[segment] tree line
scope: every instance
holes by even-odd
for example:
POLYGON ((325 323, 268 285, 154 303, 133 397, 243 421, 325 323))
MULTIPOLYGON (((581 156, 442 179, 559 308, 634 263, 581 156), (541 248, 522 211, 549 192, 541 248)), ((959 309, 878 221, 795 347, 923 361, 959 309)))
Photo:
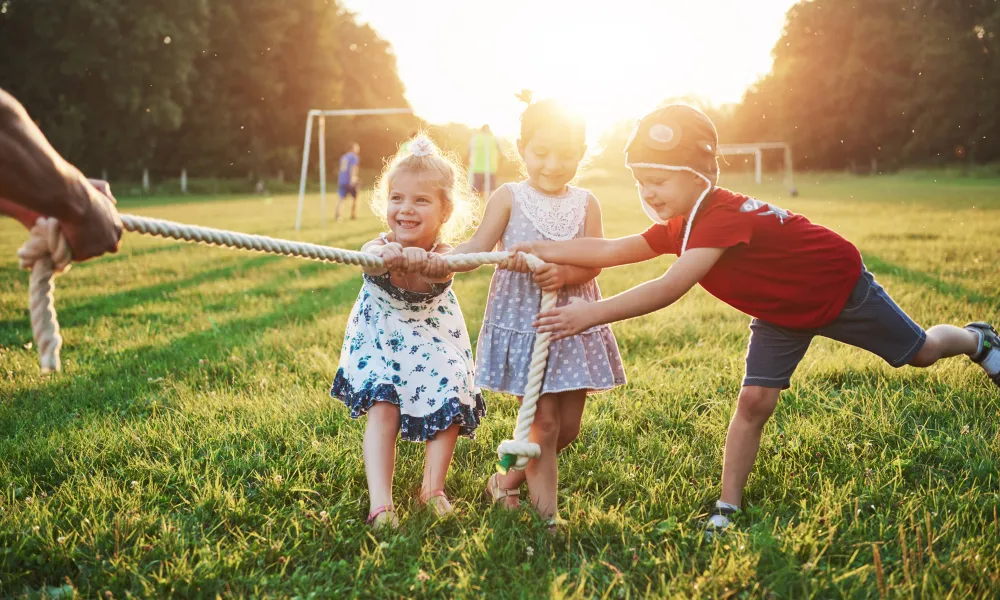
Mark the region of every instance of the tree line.
MULTIPOLYGON (((206 0, 0 0, 0 81, 0 86, 19 98, 62 154, 93 176, 109 169, 111 177, 136 180, 144 167, 155 176, 175 176, 184 168, 203 177, 264 177, 283 171, 292 179, 297 177, 307 113, 311 108, 408 107, 390 45, 333 0, 241 0, 235 3, 206 0)), ((421 122, 411 115, 328 119, 328 137, 339 142, 327 148, 333 162, 352 139, 361 141, 371 156, 392 154, 399 140, 415 131, 421 122)))
MULTIPOLYGON (((789 10, 782 36, 773 48, 773 69, 746 92, 739 104, 714 107, 696 98, 679 98, 705 110, 718 126, 721 143, 787 142, 793 146, 797 168, 871 170, 892 170, 907 166, 994 162, 1000 160, 1000 2, 989 0, 801 0, 789 10)), ((598 161, 605 165, 621 165, 621 151, 632 124, 625 121, 602 139, 606 152, 598 161)))
MULTIPOLYGON (((91 175, 109 169, 113 178, 136 178, 145 166, 158 176, 175 176, 183 166, 200 176, 231 177, 297 175, 307 109, 407 106, 391 45, 334 0, 242 0, 233 3, 204 0, 0 0, 0 85, 21 100, 61 152, 91 175)), ((988 0, 802 0, 789 9, 785 28, 773 51, 773 68, 733 106, 702 106, 718 124, 722 143, 781 141, 793 144, 797 168, 888 170, 910 165, 1000 161, 1000 1, 988 0)), ((351 139, 361 142, 367 157, 390 155, 398 142, 425 125, 414 116, 336 118, 328 122, 331 162, 351 139)), ((604 137, 605 152, 596 163, 618 166, 631 123, 624 122, 604 137)), ((438 127, 442 145, 464 154, 470 129, 454 124, 438 127)))

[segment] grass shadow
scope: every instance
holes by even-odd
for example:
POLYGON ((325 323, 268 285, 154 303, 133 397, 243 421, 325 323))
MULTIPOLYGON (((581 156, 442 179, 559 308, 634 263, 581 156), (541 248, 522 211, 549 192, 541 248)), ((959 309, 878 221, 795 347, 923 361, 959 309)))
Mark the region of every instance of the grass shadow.
POLYGON ((988 296, 964 287, 960 284, 947 282, 927 273, 907 268, 897 264, 886 261, 873 254, 863 251, 862 254, 865 264, 870 271, 877 274, 884 273, 906 282, 930 288, 936 292, 958 300, 963 300, 973 303, 986 305, 992 308, 1000 307, 1000 296, 988 296))
MULTIPOLYGON (((289 323, 300 325, 314 321, 331 310, 344 306, 355 299, 359 282, 352 277, 330 288, 319 282, 315 290, 325 289, 323 294, 305 293, 265 314, 231 320, 214 328, 190 333, 162 346, 143 346, 129 351, 127 358, 118 357, 83 377, 58 377, 25 391, 0 408, 0 453, 14 462, 34 462, 38 457, 30 456, 30 438, 50 437, 62 428, 74 427, 76 418, 84 414, 138 419, 147 414, 145 404, 150 394, 161 394, 160 386, 150 380, 167 373, 158 371, 168 364, 170 374, 182 378, 201 367, 191 356, 203 357, 208 364, 222 362, 236 349, 252 347, 265 332, 289 323), (25 431, 37 432, 25 437, 25 431)), ((273 288, 296 276, 287 274, 251 291, 273 288)), ((317 263, 306 267, 307 274, 330 267, 317 263)), ((46 472, 26 465, 26 472, 46 472)))
MULTIPOLYGON (((92 319, 102 318, 145 303, 161 300, 163 295, 229 277, 245 269, 263 266, 288 257, 273 254, 253 253, 248 257, 232 265, 202 272, 187 278, 108 295, 77 304, 59 305, 57 300, 57 310, 62 327, 72 327, 88 323, 92 319)), ((105 265, 140 256, 181 251, 194 245, 185 243, 176 243, 167 245, 138 249, 122 254, 106 256, 78 265, 76 269, 85 269, 95 266, 105 265)), ((21 344, 30 331, 30 321, 26 309, 22 318, 0 320, 0 346, 21 344)), ((20 276, 21 270, 15 265, 0 265, 0 279, 5 280, 20 276)), ((355 233, 341 243, 349 246, 361 239, 367 240, 373 237, 375 229, 355 233)), ((331 264, 323 264, 323 268, 329 269, 331 264)), ((24 308, 27 309, 27 298, 25 298, 24 308)), ((306 273, 300 268, 300 275, 306 273)), ((310 268, 309 273, 316 269, 310 268)))
MULTIPOLYGON (((61 326, 65 328, 87 324, 91 320, 110 316, 136 306, 163 299, 166 294, 231 277, 244 269, 262 266, 281 259, 276 255, 262 255, 228 266, 201 272, 196 275, 186 278, 103 296, 83 303, 56 306, 61 326)), ((26 326, 30 332, 30 324, 27 313, 23 319, 10 319, 0 320, 0 345, 12 345, 24 337, 22 332, 26 326)))

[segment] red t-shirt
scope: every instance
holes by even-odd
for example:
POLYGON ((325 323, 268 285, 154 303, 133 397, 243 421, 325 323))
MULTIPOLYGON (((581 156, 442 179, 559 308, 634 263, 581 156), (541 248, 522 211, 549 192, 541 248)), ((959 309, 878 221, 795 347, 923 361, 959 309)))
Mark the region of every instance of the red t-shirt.
MULTIPOLYGON (((704 200, 695 218, 686 248, 728 248, 719 260, 699 283, 712 295, 742 312, 777 325, 798 329, 816 328, 828 324, 839 315, 858 280, 862 267, 861 255, 854 245, 833 231, 812 223, 805 217, 722 188, 717 188, 704 200)), ((687 217, 672 218, 664 225, 655 224, 642 234, 653 250, 662 254, 680 254, 687 217)))

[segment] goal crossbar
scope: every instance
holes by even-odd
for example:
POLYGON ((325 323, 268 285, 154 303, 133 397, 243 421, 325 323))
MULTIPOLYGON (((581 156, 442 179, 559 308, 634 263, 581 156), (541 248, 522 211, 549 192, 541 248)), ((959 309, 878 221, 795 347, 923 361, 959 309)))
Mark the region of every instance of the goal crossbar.
POLYGON ((368 108, 366 109, 335 109, 331 110, 313 109, 308 111, 300 178, 299 195, 296 220, 296 230, 300 230, 301 226, 307 179, 313 124, 314 120, 318 120, 318 137, 321 213, 321 222, 324 227, 326 223, 326 158, 325 127, 326 117, 364 116, 377 115, 412 114, 412 108, 368 108))
POLYGON ((754 155, 755 181, 758 185, 762 183, 762 155, 764 150, 782 150, 784 154, 785 170, 785 184, 794 195, 793 169, 791 148, 789 144, 782 142, 762 142, 764 143, 741 144, 721 144, 718 148, 720 155, 754 155))

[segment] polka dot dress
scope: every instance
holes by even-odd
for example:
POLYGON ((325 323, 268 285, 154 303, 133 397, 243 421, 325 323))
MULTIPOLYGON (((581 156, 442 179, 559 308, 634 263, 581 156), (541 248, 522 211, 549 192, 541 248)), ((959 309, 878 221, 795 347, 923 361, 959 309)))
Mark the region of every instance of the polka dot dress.
MULTIPOLYGON (((541 290, 534 282, 532 274, 497 269, 492 279, 484 320, 477 347, 476 386, 498 392, 524 396, 535 336, 532 324, 540 306, 541 290)), ((542 394, 576 390, 603 391, 625 384, 626 378, 616 340, 609 326, 603 325, 552 343, 542 394)), ((501 250, 522 242, 551 239, 570 239, 584 236, 587 205, 591 194, 588 190, 572 187, 563 196, 548 196, 534 189, 526 182, 507 185, 514 201, 508 225, 501 239, 501 250)), ((558 294, 558 305, 563 305, 575 296, 592 303, 602 298, 596 279, 583 284, 565 286, 558 294)))

